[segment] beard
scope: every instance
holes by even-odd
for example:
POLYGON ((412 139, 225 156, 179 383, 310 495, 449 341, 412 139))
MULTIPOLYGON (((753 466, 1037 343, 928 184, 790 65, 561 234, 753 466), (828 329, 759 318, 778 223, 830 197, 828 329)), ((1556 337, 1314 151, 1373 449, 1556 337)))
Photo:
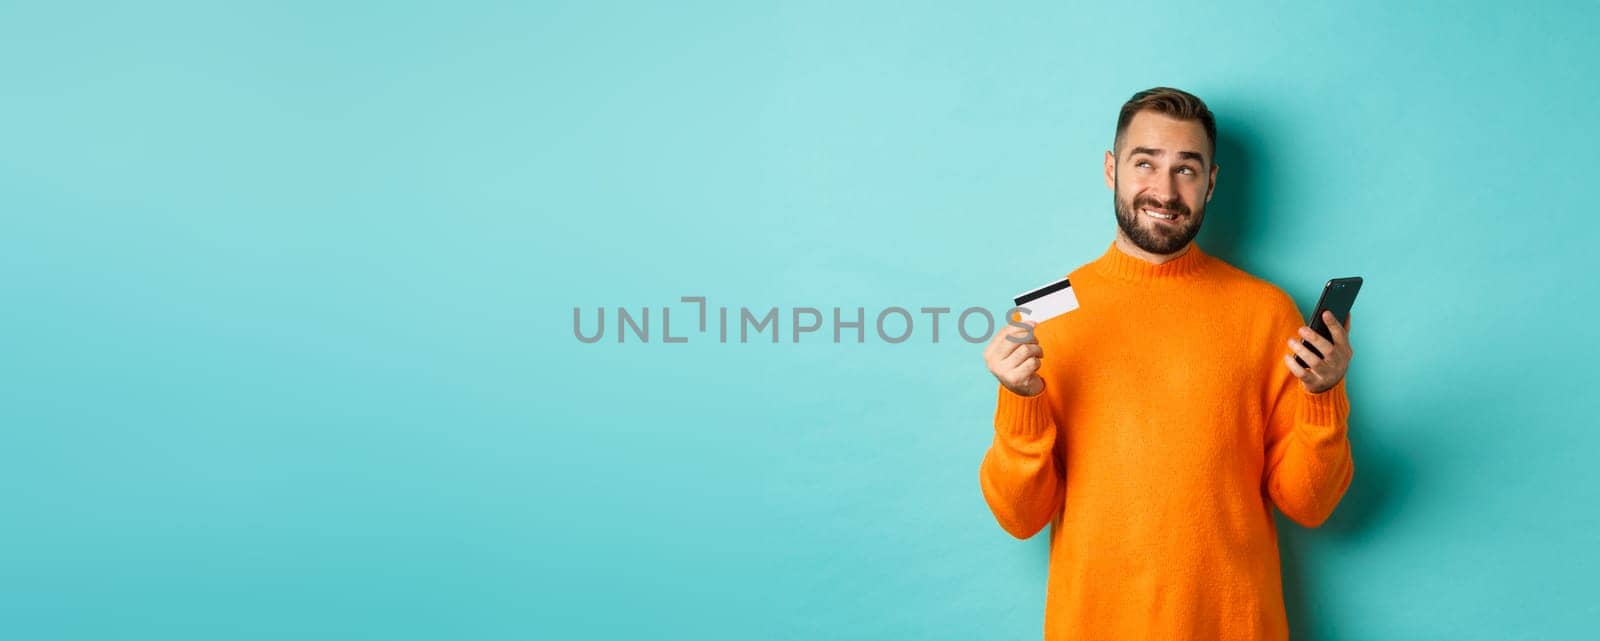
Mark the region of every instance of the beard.
POLYGON ((1204 219, 1205 207, 1203 202, 1193 212, 1178 199, 1164 202, 1148 197, 1142 197, 1126 203, 1121 197, 1120 182, 1114 179, 1114 209, 1119 227, 1134 245, 1145 251, 1162 255, 1174 253, 1185 246, 1197 236, 1204 219), (1154 221, 1145 221, 1145 216, 1140 210, 1146 207, 1175 211, 1182 215, 1180 219, 1169 225, 1154 221))

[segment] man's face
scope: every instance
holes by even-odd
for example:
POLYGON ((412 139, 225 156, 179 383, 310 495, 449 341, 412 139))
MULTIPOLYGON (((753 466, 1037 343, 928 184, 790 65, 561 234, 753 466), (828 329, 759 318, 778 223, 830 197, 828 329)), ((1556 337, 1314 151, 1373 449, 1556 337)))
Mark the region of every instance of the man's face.
POLYGON ((1214 188, 1217 169, 1204 128, 1199 122, 1179 120, 1157 112, 1141 111, 1132 118, 1114 152, 1108 151, 1105 159, 1106 185, 1114 191, 1114 209, 1121 231, 1139 248, 1155 254, 1171 254, 1183 248, 1199 233, 1206 207, 1214 188))

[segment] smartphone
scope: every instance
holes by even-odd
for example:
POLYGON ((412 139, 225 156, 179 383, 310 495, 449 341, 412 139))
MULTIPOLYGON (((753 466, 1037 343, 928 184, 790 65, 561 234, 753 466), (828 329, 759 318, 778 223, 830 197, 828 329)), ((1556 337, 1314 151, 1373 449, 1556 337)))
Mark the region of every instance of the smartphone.
MULTIPOLYGON (((1331 311, 1341 324, 1347 324, 1350 312, 1363 281, 1360 277, 1333 278, 1327 282, 1315 307, 1309 327, 1331 342, 1333 340, 1329 329, 1323 319, 1323 311, 1331 311)), ((1307 341, 1302 340, 1302 344, 1319 357, 1324 355, 1307 341)), ((1299 356, 1295 356, 1295 361, 1303 367, 1307 365, 1299 356)))

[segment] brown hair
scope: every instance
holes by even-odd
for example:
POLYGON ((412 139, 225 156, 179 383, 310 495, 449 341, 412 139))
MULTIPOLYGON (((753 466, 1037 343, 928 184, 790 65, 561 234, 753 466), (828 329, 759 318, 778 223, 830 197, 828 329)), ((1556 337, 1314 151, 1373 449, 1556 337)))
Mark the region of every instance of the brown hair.
POLYGON ((1192 94, 1178 89, 1167 87, 1156 87, 1135 93, 1122 107, 1118 119, 1114 144, 1120 144, 1120 139, 1131 121, 1134 115, 1142 111, 1154 111, 1180 120, 1197 121, 1203 126, 1211 146, 1211 153, 1214 157, 1216 144, 1216 127, 1213 115, 1204 102, 1192 94))

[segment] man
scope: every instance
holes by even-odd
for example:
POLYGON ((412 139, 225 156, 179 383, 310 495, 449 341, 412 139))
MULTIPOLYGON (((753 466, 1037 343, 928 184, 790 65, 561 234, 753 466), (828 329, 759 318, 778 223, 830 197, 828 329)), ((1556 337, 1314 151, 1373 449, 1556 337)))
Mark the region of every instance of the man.
POLYGON ((1080 308, 1025 330, 1011 325, 988 344, 983 359, 1000 384, 992 443, 979 468, 982 492, 998 523, 1016 538, 1027 538, 1052 523, 1044 638, 1048 640, 1283 640, 1288 635, 1272 506, 1305 527, 1317 527, 1329 517, 1353 478, 1344 377, 1352 355, 1345 328, 1326 314, 1332 342, 1304 326, 1293 300, 1277 287, 1202 251, 1194 242, 1218 178, 1213 115, 1199 98, 1177 89, 1157 88, 1137 93, 1124 105, 1103 167, 1120 229, 1104 255, 1069 273, 1080 308), (1304 338, 1325 357, 1303 347, 1304 338))

